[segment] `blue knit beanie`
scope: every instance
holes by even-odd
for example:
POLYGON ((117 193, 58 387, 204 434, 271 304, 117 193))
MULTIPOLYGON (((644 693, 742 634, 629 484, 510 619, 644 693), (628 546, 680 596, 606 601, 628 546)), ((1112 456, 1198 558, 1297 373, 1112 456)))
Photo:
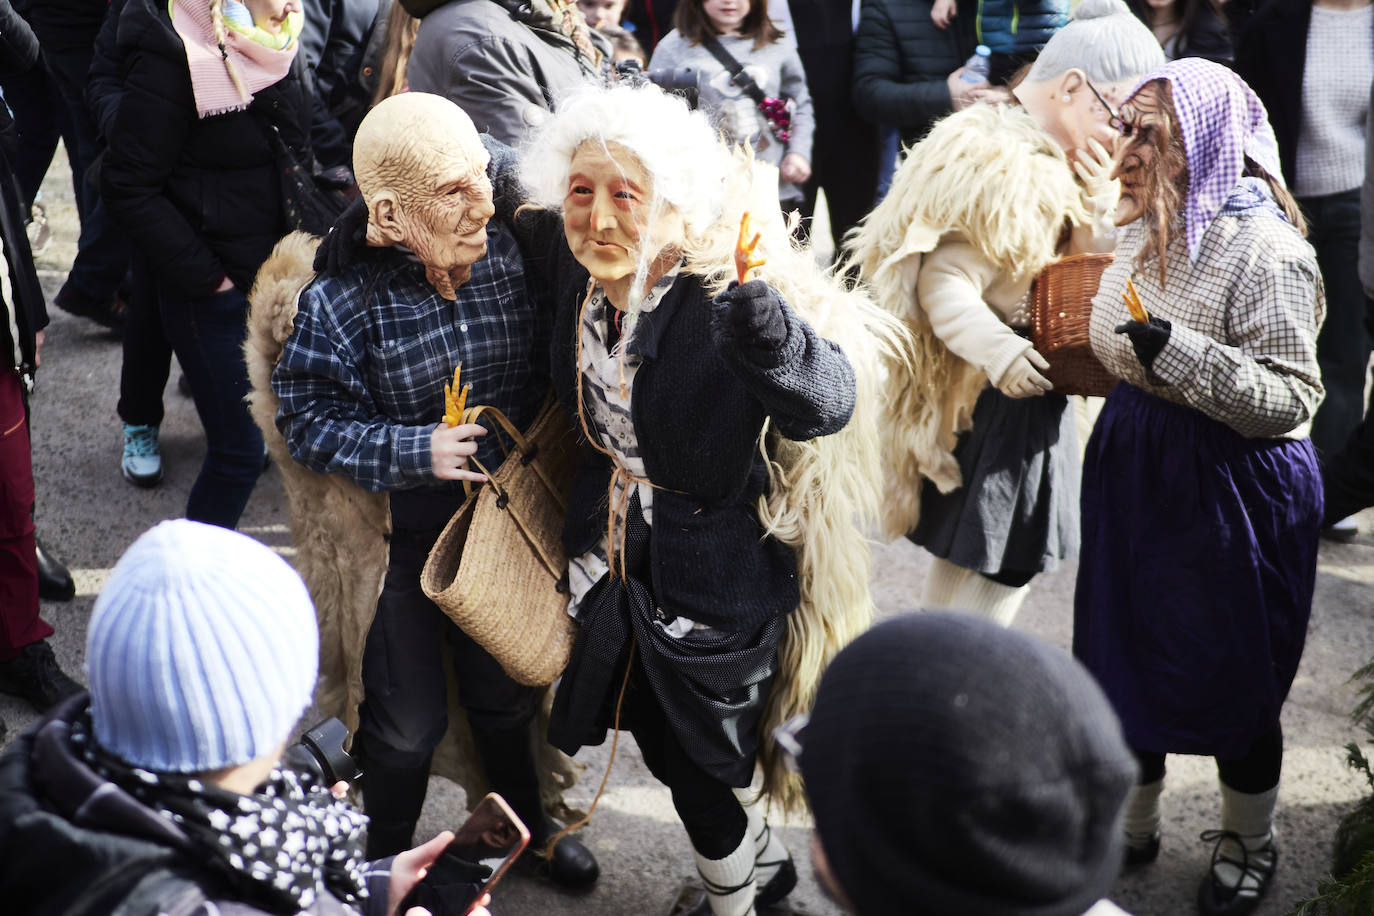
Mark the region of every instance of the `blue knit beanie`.
POLYGON ((302 580, 282 558, 255 540, 230 530, 185 520, 165 521, 141 536, 122 556, 97 600, 87 634, 86 663, 95 736, 100 746, 131 764, 158 772, 198 772, 241 764, 270 752, 285 739, 311 699, 318 668, 318 631, 312 603, 302 580))

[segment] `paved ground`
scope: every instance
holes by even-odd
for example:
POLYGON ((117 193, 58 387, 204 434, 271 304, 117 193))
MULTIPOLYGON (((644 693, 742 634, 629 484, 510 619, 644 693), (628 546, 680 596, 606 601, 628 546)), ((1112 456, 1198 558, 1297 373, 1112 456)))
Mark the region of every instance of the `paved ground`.
MULTIPOLYGON (((79 590, 74 602, 44 605, 44 613, 59 633, 54 640, 60 660, 74 674, 81 670, 86 625, 93 601, 118 556, 136 536, 159 520, 180 515, 204 449, 192 404, 169 385, 162 439, 168 477, 158 489, 143 492, 127 484, 119 475, 120 429, 115 413, 120 357, 118 341, 89 323, 55 311, 35 401, 33 436, 38 494, 37 520, 40 536, 71 565, 79 590)), ((1348 675, 1374 655, 1374 511, 1362 518, 1362 536, 1350 545, 1324 544, 1307 652, 1283 719, 1288 740, 1279 824, 1282 847, 1281 868, 1262 916, 1278 916, 1311 890, 1326 867, 1335 820, 1361 795, 1361 782, 1343 767, 1343 745, 1357 736, 1347 717, 1356 695, 1348 675)), ((603 879, 591 895, 573 899, 526 879, 515 878, 498 890, 496 916, 557 913, 663 914, 680 886, 692 877, 690 852, 667 795, 647 773, 631 742, 624 742, 598 816, 584 836, 602 861, 603 879)), ((1218 806, 1213 765, 1203 758, 1172 758, 1164 803, 1166 831, 1159 863, 1119 879, 1110 896, 1137 916, 1172 916, 1191 912, 1196 882, 1206 866, 1206 853, 1195 837, 1216 822, 1218 806)), ((878 547, 874 588, 884 615, 909 609, 920 589, 928 558, 906 542, 878 547)), ((1040 579, 1016 626, 1066 646, 1070 638, 1073 566, 1040 579)), ((74 252, 75 222, 69 186, 55 168, 44 193, 58 238, 39 264, 49 298, 61 283, 74 252)), ((243 519, 242 530, 291 555, 280 478, 274 468, 264 476, 243 519)), ((460 795, 452 785, 435 779, 419 835, 426 836, 461 819, 460 795)), ((569 795, 574 804, 589 804, 607 760, 605 748, 583 752, 588 777, 569 795)), ((818 892, 805 864, 801 884, 790 900, 797 913, 826 914, 836 911, 818 892)), ((797 818, 782 831, 790 847, 804 863, 809 836, 808 822, 797 818)), ((9 697, 0 697, 0 714, 14 731, 34 719, 33 713, 9 697)))

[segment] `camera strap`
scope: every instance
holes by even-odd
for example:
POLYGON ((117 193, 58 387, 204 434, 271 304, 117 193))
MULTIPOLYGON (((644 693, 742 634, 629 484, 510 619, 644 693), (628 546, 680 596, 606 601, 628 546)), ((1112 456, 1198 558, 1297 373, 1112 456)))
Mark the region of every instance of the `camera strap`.
POLYGON ((731 82, 745 92, 755 103, 775 138, 785 144, 790 137, 791 117, 785 100, 768 97, 740 62, 728 52, 715 36, 708 36, 700 43, 731 75, 731 82))

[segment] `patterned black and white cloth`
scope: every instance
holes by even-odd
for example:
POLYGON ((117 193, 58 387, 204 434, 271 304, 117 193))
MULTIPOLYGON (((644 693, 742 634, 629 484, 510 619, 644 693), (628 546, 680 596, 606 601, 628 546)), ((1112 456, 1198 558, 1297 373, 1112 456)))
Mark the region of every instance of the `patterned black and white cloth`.
MULTIPOLYGON (((635 327, 611 305, 599 284, 593 287, 582 318, 581 370, 583 377, 583 398, 588 410, 588 422, 601 444, 627 472, 629 478, 614 476, 615 505, 627 505, 631 496, 637 496, 645 525, 651 528, 653 515, 653 488, 635 481, 648 480, 630 410, 635 378, 642 361, 639 356, 622 348, 614 322, 624 322, 623 333, 632 337, 635 327)), ((607 543, 606 539, 583 555, 569 560, 570 595, 569 613, 576 618, 586 594, 609 571, 607 543)), ((682 266, 680 262, 654 284, 635 313, 639 315, 653 311, 676 281, 682 266)), ((666 634, 677 638, 702 625, 682 616, 661 626, 666 634)), ((615 524, 623 527, 626 521, 620 517, 615 524)))
POLYGON ((368 819, 343 801, 336 800, 309 775, 276 768, 255 795, 240 795, 189 775, 153 772, 129 764, 101 749, 94 740, 89 711, 71 723, 71 742, 74 749, 93 770, 181 829, 195 848, 244 900, 294 912, 307 909, 326 891, 347 904, 358 904, 367 896, 363 836, 368 819))

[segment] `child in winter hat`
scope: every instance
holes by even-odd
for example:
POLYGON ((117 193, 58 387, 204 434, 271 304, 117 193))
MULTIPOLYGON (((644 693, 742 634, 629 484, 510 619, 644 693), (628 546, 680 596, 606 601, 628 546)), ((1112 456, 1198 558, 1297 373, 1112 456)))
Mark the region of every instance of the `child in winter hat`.
POLYGON ((302 580, 282 558, 255 540, 230 530, 185 520, 164 521, 140 537, 121 558, 97 600, 88 631, 86 662, 95 737, 102 748, 136 766, 169 773, 206 772, 240 764, 270 754, 282 744, 311 700, 318 666, 318 631, 312 603, 302 580))
POLYGON ((1121 912, 1102 899, 1122 865, 1121 816, 1137 770, 1113 711, 1091 675, 1065 651, 976 617, 920 612, 878 624, 838 654, 823 677, 809 722, 796 733, 796 754, 812 805, 820 851, 816 867, 859 916, 897 913, 1002 916, 1101 916, 1121 912))

